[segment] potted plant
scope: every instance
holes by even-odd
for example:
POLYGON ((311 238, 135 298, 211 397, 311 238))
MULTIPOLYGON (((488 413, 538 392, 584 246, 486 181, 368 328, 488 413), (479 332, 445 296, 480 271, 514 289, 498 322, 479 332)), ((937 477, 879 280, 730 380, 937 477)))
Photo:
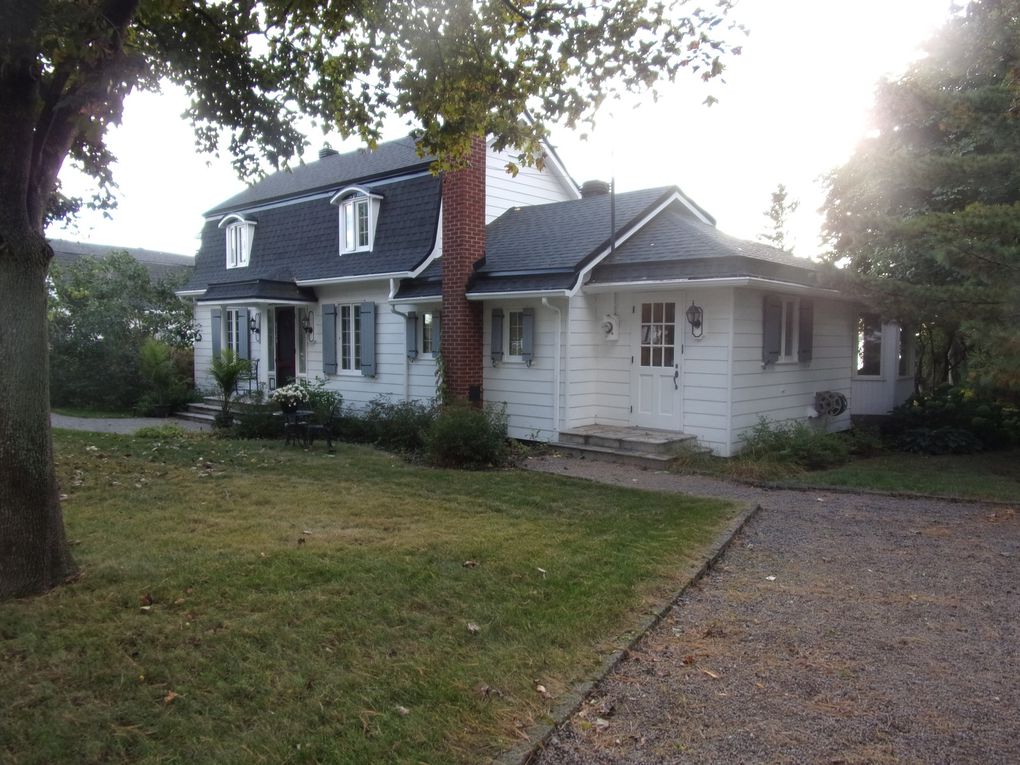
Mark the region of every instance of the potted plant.
POLYGON ((299 383, 293 383, 276 389, 271 395, 272 400, 280 406, 281 410, 287 413, 295 413, 300 407, 309 403, 309 393, 307 387, 299 383))

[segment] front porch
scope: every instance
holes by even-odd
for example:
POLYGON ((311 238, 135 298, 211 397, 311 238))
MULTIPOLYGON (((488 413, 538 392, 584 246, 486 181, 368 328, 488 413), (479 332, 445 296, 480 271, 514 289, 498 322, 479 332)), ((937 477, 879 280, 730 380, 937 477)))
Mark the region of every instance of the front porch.
POLYGON ((632 465, 639 467, 663 469, 677 457, 685 453, 708 451, 699 445, 695 436, 673 431, 630 426, 620 426, 592 424, 559 431, 558 439, 550 445, 558 450, 578 457, 632 465))

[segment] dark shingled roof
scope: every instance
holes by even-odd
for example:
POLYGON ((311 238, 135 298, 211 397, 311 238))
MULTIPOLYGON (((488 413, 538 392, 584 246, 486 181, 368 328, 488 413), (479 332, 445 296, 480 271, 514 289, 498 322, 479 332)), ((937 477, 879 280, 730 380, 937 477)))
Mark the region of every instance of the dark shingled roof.
POLYGON ((214 284, 261 279, 276 281, 308 280, 409 272, 421 265, 435 245, 441 198, 441 180, 427 173, 414 177, 373 185, 369 190, 382 196, 373 251, 339 255, 339 212, 337 206, 330 204, 328 193, 311 199, 268 207, 244 216, 256 224, 249 265, 243 268, 227 269, 225 261, 225 233, 214 220, 206 223, 193 277, 184 290, 200 290, 214 284))
POLYGON ((413 168, 424 169, 431 163, 432 157, 419 157, 413 139, 406 137, 379 144, 374 151, 362 148, 348 153, 331 155, 313 162, 275 173, 257 182, 244 191, 227 200, 205 214, 209 216, 240 210, 271 201, 310 194, 327 189, 339 190, 343 186, 356 181, 366 181, 406 172, 413 168))
POLYGON ((202 302, 212 302, 242 300, 254 300, 304 302, 313 303, 318 300, 313 289, 306 287, 300 287, 291 281, 279 281, 264 279, 254 279, 246 281, 217 284, 212 284, 198 300, 202 302))
POLYGON ((49 243, 54 251, 54 261, 61 265, 68 265, 83 257, 103 258, 114 252, 126 252, 146 268, 151 278, 157 280, 172 274, 186 274, 195 266, 195 259, 191 256, 139 248, 132 248, 74 242, 57 239, 48 239, 49 243))
POLYGON ((746 276, 815 285, 817 265, 811 261, 763 244, 734 238, 689 216, 675 204, 657 216, 593 270, 590 283, 634 282, 680 278, 689 279, 746 276))

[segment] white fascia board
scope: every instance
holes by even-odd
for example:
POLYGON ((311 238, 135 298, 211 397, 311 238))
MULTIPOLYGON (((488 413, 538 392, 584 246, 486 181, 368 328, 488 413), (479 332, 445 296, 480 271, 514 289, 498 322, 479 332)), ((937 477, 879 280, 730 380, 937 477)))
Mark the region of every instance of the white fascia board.
MULTIPOLYGON (((674 191, 661 203, 657 206, 628 231, 615 240, 615 247, 619 247, 640 230, 673 202, 679 201, 683 203, 682 195, 678 191, 674 191)), ((569 292, 569 296, 575 295, 581 288, 588 274, 613 252, 613 244, 599 254, 586 266, 580 272, 574 286, 569 292)))
POLYGON ((435 241, 432 249, 420 265, 411 272, 410 278, 416 278, 422 273, 437 259, 442 256, 442 238, 443 234, 442 225, 442 203, 441 201, 439 212, 439 218, 437 224, 435 241))
POLYGON ((202 300, 195 301, 200 304, 221 305, 225 306, 234 305, 254 306, 261 305, 273 306, 280 305, 292 305, 296 306, 316 304, 316 301, 255 299, 249 298, 247 299, 238 299, 222 300, 218 299, 202 300))
POLYGON ((335 193, 330 199, 330 205, 336 205, 345 197, 353 195, 361 195, 373 199, 382 200, 383 196, 379 194, 371 192, 367 187, 359 185, 350 185, 335 193))
POLYGON ((432 304, 436 305, 441 304, 442 300, 441 294, 433 296, 421 296, 409 298, 396 298, 391 296, 388 301, 391 305, 415 305, 432 304))
POLYGON ((717 278, 656 280, 604 283, 584 285, 582 289, 585 293, 592 294, 615 292, 627 290, 644 291, 662 291, 685 287, 723 288, 732 287, 754 287, 780 290, 784 292, 846 300, 854 300, 837 290, 815 287, 777 280, 773 280, 756 277, 723 277, 717 278))
POLYGON ((507 292, 481 293, 466 293, 465 297, 470 301, 536 298, 549 297, 571 297, 571 291, 564 289, 556 290, 527 291, 507 292))
POLYGON ((218 225, 218 228, 223 228, 231 223, 243 223, 252 226, 258 225, 256 221, 247 219, 237 213, 229 213, 223 217, 218 225))
MULTIPOLYGON (((295 283, 300 286, 322 286, 335 284, 339 284, 409 278, 412 276, 412 272, 405 271, 403 272, 381 273, 360 275, 345 277, 332 277, 316 279, 295 280, 295 283)), ((356 254, 358 253, 348 253, 348 255, 356 254)))
POLYGON ((180 298, 198 296, 203 294, 206 292, 205 288, 200 290, 182 290, 174 292, 180 298))

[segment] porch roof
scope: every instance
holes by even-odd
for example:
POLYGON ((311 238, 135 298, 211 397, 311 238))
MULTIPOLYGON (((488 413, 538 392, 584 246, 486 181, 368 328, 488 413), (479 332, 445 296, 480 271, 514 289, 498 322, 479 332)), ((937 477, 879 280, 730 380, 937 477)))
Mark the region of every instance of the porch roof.
POLYGON ((204 293, 196 298, 199 303, 222 303, 243 301, 260 302, 308 303, 317 303, 317 296, 312 288, 299 286, 292 281, 280 281, 264 279, 253 279, 247 281, 211 284, 204 293))

